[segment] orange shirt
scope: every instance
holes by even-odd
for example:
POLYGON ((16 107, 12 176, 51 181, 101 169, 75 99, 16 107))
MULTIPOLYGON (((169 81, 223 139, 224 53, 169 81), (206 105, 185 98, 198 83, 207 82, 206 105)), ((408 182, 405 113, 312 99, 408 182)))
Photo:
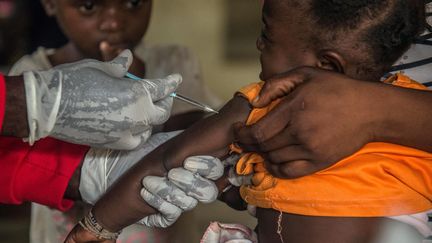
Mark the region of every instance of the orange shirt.
MULTIPOLYGON (((250 204, 265 208, 272 208, 276 210, 296 214, 316 216, 346 216, 359 217, 390 216, 410 214, 428 210, 432 208, 432 154, 411 148, 393 144, 375 142, 365 145, 361 150, 326 169, 313 174, 292 180, 275 178, 266 171, 262 157, 254 153, 244 153, 235 168, 238 174, 245 175, 253 173, 252 185, 245 185, 240 188, 240 192, 243 199, 250 204)), ((419 89, 426 89, 421 85, 402 75, 398 74, 385 81, 400 86, 419 89)), ((253 124, 272 109, 280 101, 275 101, 267 107, 258 109, 253 109, 249 116, 247 124, 253 124)), ((250 101, 256 97, 261 89, 263 83, 255 83, 240 90, 240 95, 244 95, 250 101)))

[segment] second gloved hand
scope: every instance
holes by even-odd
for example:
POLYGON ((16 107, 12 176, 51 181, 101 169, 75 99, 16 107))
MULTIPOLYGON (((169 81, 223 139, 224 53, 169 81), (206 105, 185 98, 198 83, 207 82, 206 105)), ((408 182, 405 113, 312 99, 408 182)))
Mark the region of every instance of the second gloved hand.
POLYGON ((116 58, 109 62, 102 62, 88 59, 74 63, 61 65, 46 71, 33 71, 24 73, 29 129, 30 133, 28 140, 30 144, 43 137, 50 136, 73 143, 84 144, 94 147, 100 147, 118 149, 133 149, 150 137, 152 126, 161 124, 169 118, 172 104, 172 100, 169 96, 181 82, 181 75, 173 75, 159 79, 135 81, 124 77, 132 61, 132 54, 129 50, 125 50, 116 58))
POLYGON ((130 151, 122 151, 116 150, 91 148, 87 153, 84 159, 81 171, 79 190, 83 201, 93 205, 117 179, 146 155, 163 143, 182 132, 180 131, 173 131, 175 132, 163 133, 159 133, 152 136, 144 143, 134 150, 130 151))
POLYGON ((222 163, 219 159, 209 156, 196 156, 187 158, 184 162, 184 168, 175 168, 170 170, 167 177, 148 176, 143 179, 143 188, 140 194, 147 203, 160 212, 146 217, 139 222, 151 227, 167 227, 174 223, 183 212, 194 208, 198 202, 210 203, 217 199, 218 194, 218 190, 215 184, 212 180, 216 180, 222 176, 224 172, 224 167, 222 163))

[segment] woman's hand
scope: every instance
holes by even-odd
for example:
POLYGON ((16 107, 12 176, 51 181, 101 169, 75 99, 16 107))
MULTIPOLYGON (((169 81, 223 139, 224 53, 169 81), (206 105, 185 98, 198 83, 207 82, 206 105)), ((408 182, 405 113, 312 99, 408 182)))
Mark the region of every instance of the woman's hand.
POLYGON ((307 67, 296 69, 281 76, 266 82, 258 98, 253 105, 257 107, 267 106, 274 99, 281 98, 281 103, 258 122, 249 126, 241 124, 235 124, 235 131, 237 143, 247 151, 255 151, 264 155, 267 162, 267 169, 277 177, 286 178, 294 178, 310 174, 323 169, 358 150, 365 144, 374 140, 374 129, 381 124, 381 117, 385 116, 390 111, 383 103, 380 91, 385 84, 355 80, 340 74, 307 67))

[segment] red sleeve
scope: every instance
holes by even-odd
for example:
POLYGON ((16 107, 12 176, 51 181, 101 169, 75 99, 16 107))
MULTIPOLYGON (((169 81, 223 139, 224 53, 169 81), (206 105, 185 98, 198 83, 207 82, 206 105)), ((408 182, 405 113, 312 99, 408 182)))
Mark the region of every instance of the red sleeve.
POLYGON ((87 146, 71 144, 50 138, 46 138, 38 141, 32 147, 25 143, 20 139, 8 137, 0 137, 0 203, 15 204, 19 204, 25 201, 30 201, 35 202, 62 210, 68 210, 73 204, 72 200, 63 199, 64 193, 75 170, 82 160, 88 150, 87 146))
POLYGON ((5 80, 3 74, 0 73, 0 131, 2 126, 5 111, 6 97, 6 89, 5 80))

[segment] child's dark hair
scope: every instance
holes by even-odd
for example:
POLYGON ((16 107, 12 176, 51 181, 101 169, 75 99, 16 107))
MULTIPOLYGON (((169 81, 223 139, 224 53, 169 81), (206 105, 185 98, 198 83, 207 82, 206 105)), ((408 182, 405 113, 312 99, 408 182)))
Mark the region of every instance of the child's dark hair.
POLYGON ((366 51, 370 54, 368 60, 362 63, 361 72, 370 72, 381 75, 389 70, 392 64, 408 49, 414 38, 423 31, 425 24, 425 4, 424 0, 309 0, 309 9, 316 23, 323 41, 326 42, 343 39, 343 34, 356 34, 360 41, 364 42, 366 46, 366 51))

